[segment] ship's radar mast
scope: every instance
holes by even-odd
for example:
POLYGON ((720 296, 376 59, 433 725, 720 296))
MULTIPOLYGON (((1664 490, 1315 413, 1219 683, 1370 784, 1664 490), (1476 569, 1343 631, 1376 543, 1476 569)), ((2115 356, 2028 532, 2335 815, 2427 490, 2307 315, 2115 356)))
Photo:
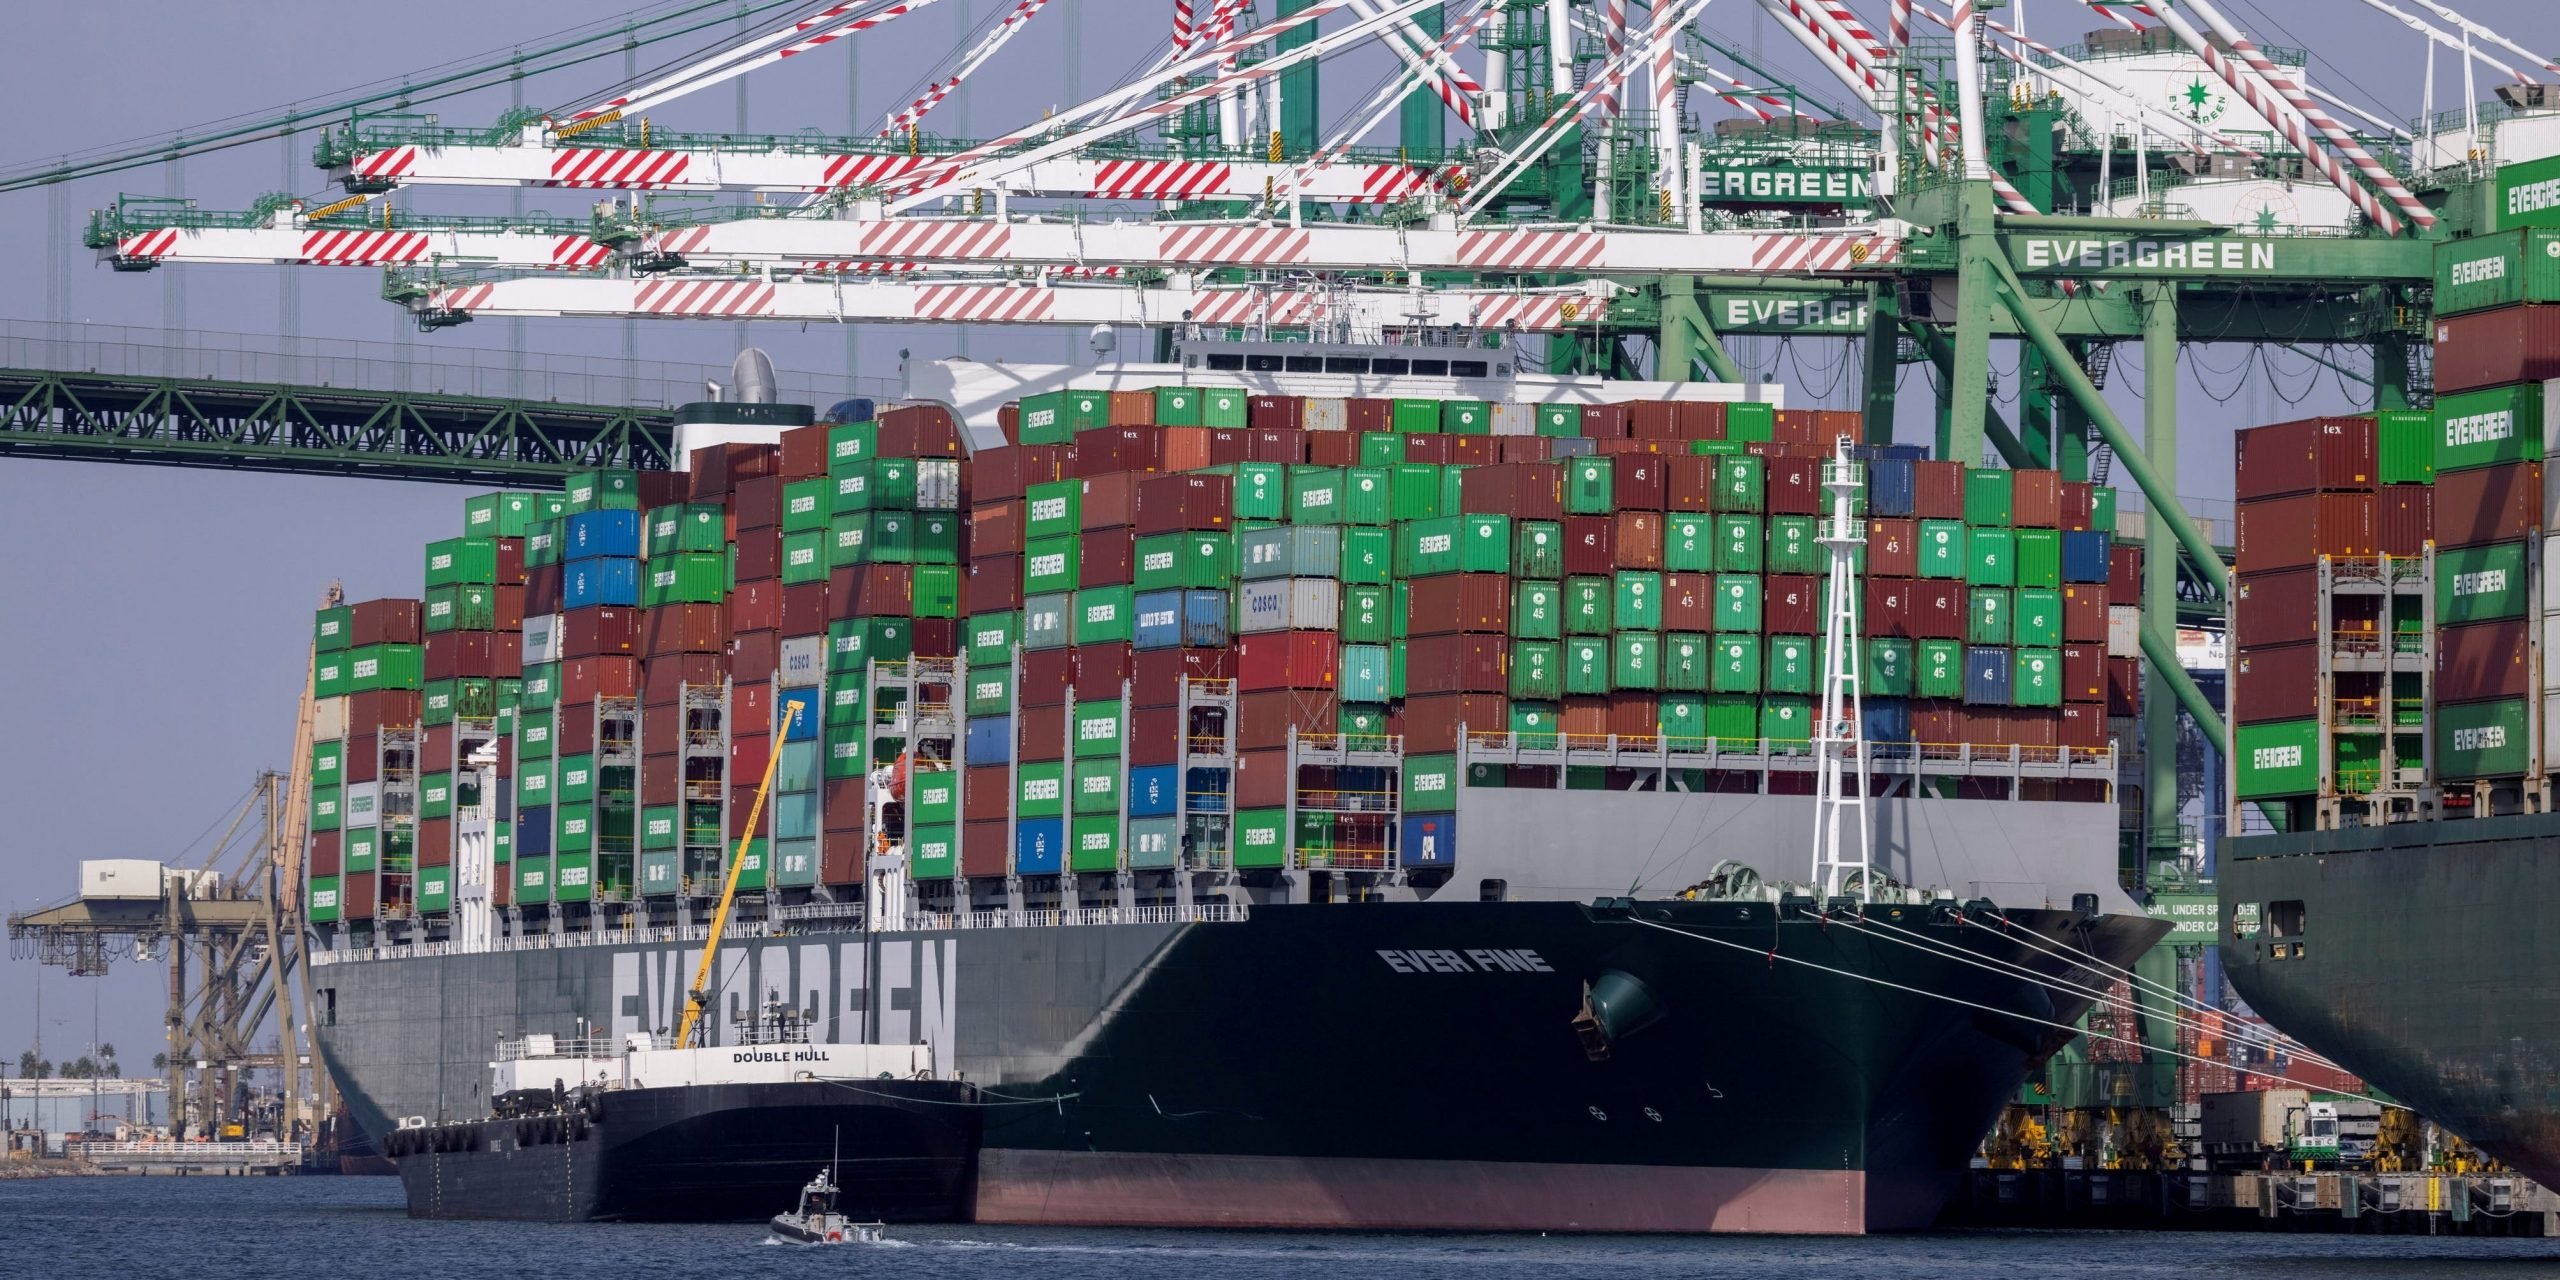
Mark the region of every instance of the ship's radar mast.
POLYGON ((1864 521, 1852 515, 1856 495, 1863 486, 1862 465, 1852 459, 1850 439, 1839 437, 1834 455, 1823 463, 1823 486, 1831 505, 1818 542, 1829 551, 1823 653, 1822 697, 1811 733, 1818 779, 1813 878, 1828 900, 1849 890, 1852 878, 1861 903, 1870 900, 1872 888, 1870 821, 1866 806, 1867 768, 1860 677, 1858 610, 1862 593, 1853 558, 1866 539, 1864 521), (1853 811, 1856 825, 1854 853, 1843 843, 1843 818, 1853 811))

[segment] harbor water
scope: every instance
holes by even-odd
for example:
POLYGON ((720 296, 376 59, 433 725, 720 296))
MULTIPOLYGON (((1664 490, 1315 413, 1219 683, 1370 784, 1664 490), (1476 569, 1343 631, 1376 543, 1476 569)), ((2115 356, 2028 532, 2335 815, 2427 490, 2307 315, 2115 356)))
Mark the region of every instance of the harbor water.
POLYGON ((1726 1277, 1775 1280, 1952 1280, 1959 1277, 2253 1277, 2351 1277, 2480 1280, 2551 1276, 2560 1244, 2546 1240, 2221 1233, 2005 1232, 1838 1238, 1314 1234, 1001 1228, 966 1225, 893 1227, 891 1245, 812 1248, 772 1245, 756 1225, 571 1225, 414 1221, 405 1216, 399 1182, 388 1178, 218 1179, 65 1178, 0 1183, 0 1255, 36 1264, 21 1273, 65 1280, 195 1274, 267 1277, 428 1276, 449 1280, 541 1274, 672 1278, 833 1276, 1069 1280, 1391 1276, 1404 1280, 1558 1280, 1569 1277, 1726 1277))

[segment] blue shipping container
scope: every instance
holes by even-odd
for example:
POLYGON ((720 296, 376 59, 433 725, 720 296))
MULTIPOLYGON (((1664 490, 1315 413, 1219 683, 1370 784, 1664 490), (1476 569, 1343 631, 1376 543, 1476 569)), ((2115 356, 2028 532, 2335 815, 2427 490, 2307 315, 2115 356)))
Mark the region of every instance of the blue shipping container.
POLYGON ((1869 515, 1880 518, 1910 518, 1914 515, 1916 496, 1916 468, 1911 458, 1886 457, 1872 462, 1867 469, 1869 515))
POLYGON ((564 606, 569 609, 610 606, 638 607, 640 574, 638 560, 619 557, 597 557, 570 562, 564 569, 564 606))
POLYGON ((2062 534, 2062 580, 2071 583, 2103 583, 2108 580, 2110 542, 2108 533, 2094 531, 2078 532, 2065 530, 2062 534))
POLYGON ((1204 767, 1189 769, 1186 782, 1189 809, 1195 813, 1222 813, 1230 810, 1231 774, 1228 769, 1204 767))
POLYGON ((815 838, 817 834, 818 803, 815 791, 771 795, 767 801, 772 807, 773 836, 778 840, 799 840, 815 838))
POLYGON ((1181 644, 1185 647, 1222 648, 1232 643, 1229 594, 1223 590, 1194 588, 1184 591, 1181 644))
POLYGON ((1963 700, 1970 705, 2005 706, 2010 705, 2013 680, 2012 650, 2006 648, 1991 646, 1974 646, 1967 649, 1963 700))
POLYGON ((1903 699, 1871 698, 1862 700, 1864 738, 1869 742, 1895 743, 1912 741, 1908 704, 1903 699))
POLYGON ((642 512, 634 510, 600 510, 568 515, 563 541, 563 557, 570 560, 607 556, 618 557, 638 557, 641 553, 640 533, 642 512))
POLYGON ((1018 820, 1015 856, 1015 870, 1017 874, 1058 874, 1061 870, 1065 839, 1062 818, 1043 818, 1018 820))
POLYGON ((1339 697, 1342 702, 1383 703, 1388 700, 1390 653, 1389 647, 1378 645, 1345 645, 1339 649, 1339 697))
POLYGON ((550 856, 554 847, 552 807, 546 805, 525 808, 515 830, 515 854, 519 857, 550 856))
POLYGON ((775 694, 775 725, 783 730, 784 741, 814 741, 818 736, 818 727, 825 713, 825 701, 820 688, 810 687, 777 690, 775 694), (792 719, 796 707, 797 720, 792 719))
POLYGON ((1402 822, 1399 862, 1405 868, 1451 867, 1455 863, 1455 814, 1434 813, 1406 815, 1402 822))
POLYGON ((974 717, 967 721, 963 760, 970 766, 1001 764, 1011 761, 1011 716, 974 717))
POLYGON ((1177 765, 1138 766, 1131 770, 1128 779, 1127 810, 1130 817, 1156 817, 1176 814, 1179 806, 1180 769, 1177 765))
POLYGON ((1184 593, 1178 589, 1138 594, 1132 603, 1135 620, 1132 647, 1142 651, 1181 647, 1183 640, 1183 617, 1184 593))

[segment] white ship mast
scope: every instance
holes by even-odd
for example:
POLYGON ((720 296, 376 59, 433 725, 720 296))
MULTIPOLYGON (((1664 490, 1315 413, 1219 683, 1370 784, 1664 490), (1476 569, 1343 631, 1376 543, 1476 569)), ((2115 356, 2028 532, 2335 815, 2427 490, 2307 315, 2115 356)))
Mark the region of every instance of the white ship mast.
POLYGON ((1837 439, 1834 456, 1823 463, 1823 487, 1831 502, 1819 541, 1829 552, 1821 705, 1811 733, 1818 778, 1813 877, 1827 900, 1844 894, 1853 877, 1860 902, 1870 900, 1872 887, 1870 820, 1866 805, 1868 759, 1863 738, 1858 616, 1860 585, 1853 558, 1865 541, 1864 520, 1852 517, 1855 494, 1863 487, 1862 466, 1851 458, 1849 438, 1837 439), (1844 851, 1842 825, 1847 811, 1855 811, 1855 854, 1844 851))

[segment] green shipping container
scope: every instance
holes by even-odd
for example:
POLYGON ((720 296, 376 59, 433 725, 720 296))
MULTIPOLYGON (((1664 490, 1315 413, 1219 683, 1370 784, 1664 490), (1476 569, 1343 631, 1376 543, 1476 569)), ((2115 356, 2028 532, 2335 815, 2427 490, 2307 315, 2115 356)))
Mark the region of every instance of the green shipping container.
POLYGON ((1866 641, 1865 664, 1862 673, 1862 689, 1865 694, 1878 697, 1914 697, 1917 675, 1913 642, 1907 639, 1876 637, 1866 641))
POLYGON ((1513 564, 1515 573, 1522 578, 1558 579, 1563 576, 1563 541, 1560 523, 1550 521, 1520 521, 1515 534, 1513 564))
POLYGON ((644 807, 639 816, 638 847, 644 850, 674 849, 680 846, 680 807, 676 805, 644 807))
POLYGON ((1287 810, 1278 808, 1240 810, 1236 815, 1232 831, 1232 857, 1234 866, 1241 869, 1264 869, 1285 867, 1288 863, 1287 810))
POLYGON ((1658 690, 1661 686, 1661 638, 1657 633, 1646 631, 1621 631, 1616 634, 1613 649, 1612 688, 1620 690, 1658 690))
POLYGON ((914 655, 912 627, 906 620, 893 618, 844 619, 830 624, 828 670, 840 673, 861 672, 870 661, 902 661, 914 655))
POLYGON ((310 785, 315 788, 334 787, 343 782, 345 742, 332 740, 315 743, 311 756, 310 785))
POLYGON ((1562 646, 1554 640, 1513 640, 1510 650, 1509 696, 1515 699, 1555 700, 1563 696, 1562 646))
POLYGON ((651 558, 689 552, 721 553, 725 548, 725 512, 721 504, 674 504, 653 509, 648 515, 644 530, 644 555, 651 558))
POLYGON ((347 828, 344 833, 342 852, 344 870, 351 875, 379 870, 379 830, 374 828, 347 828))
POLYGON ((2020 647, 2015 653, 2012 668, 2012 704, 2021 707, 2059 707, 2063 702, 2064 685, 2061 656, 2058 650, 2020 647))
MULTIPOLYGON (((1396 457, 1388 461, 1392 519, 1401 522, 1457 514, 1456 510, 1443 510, 1441 499, 1444 469, 1436 464, 1401 462, 1401 437, 1383 433, 1367 433, 1382 438, 1396 446, 1396 457)), ((1364 458, 1364 465, 1372 465, 1364 458)))
POLYGON ((1712 738, 1727 744, 1745 743, 1759 738, 1760 708, 1758 698, 1748 694, 1712 694, 1704 700, 1708 735, 1712 738))
POLYGON ((519 760, 551 758, 554 750, 554 712, 546 708, 524 708, 519 710, 516 755, 519 760))
POLYGON ((1659 701, 1657 712, 1657 730, 1669 750, 1697 750, 1702 748, 1707 736, 1705 701, 1704 697, 1667 695, 1659 701))
POLYGON ((1558 712, 1554 704, 1513 701, 1509 708, 1509 727, 1517 746, 1524 749, 1553 749, 1557 741, 1558 712))
POLYGON ((595 895, 594 874, 595 856, 593 852, 572 852, 564 850, 555 853, 553 901, 566 903, 592 901, 595 895))
POLYGON ((1068 390, 1024 398, 1020 403, 1019 438, 1022 444, 1048 444, 1071 443, 1074 432, 1108 427, 1108 392, 1068 390))
POLYGON ((1715 489, 1711 498, 1713 509, 1720 513, 1762 513, 1765 509, 1765 464, 1763 459, 1745 454, 1719 458, 1715 470, 1715 489))
POLYGON ((417 873, 415 902, 419 911, 426 914, 439 915, 449 913, 451 906, 452 868, 448 865, 420 868, 417 873))
POLYGON ((2543 393, 2541 383, 2513 385, 2439 396, 2434 409, 2435 427, 2434 465, 2437 472, 2542 460, 2544 446, 2543 393))
POLYGON ((1200 414, 1200 425, 1212 428, 1243 428, 1247 426, 1249 395, 1241 388, 1200 388, 1199 392, 1200 414))
POLYGON ((783 519, 781 527, 785 534, 825 529, 832 512, 833 482, 825 477, 787 483, 783 490, 783 519))
POLYGON ((1571 514, 1607 514, 1615 510, 1614 495, 1614 466, 1611 456, 1600 455, 1568 459, 1564 497, 1564 510, 1571 514))
POLYGON ((1230 589, 1235 583, 1236 563, 1233 537, 1226 532, 1185 532, 1146 536, 1136 541, 1134 585, 1139 593, 1181 588, 1230 589))
POLYGON ((1577 636, 1561 643, 1564 672, 1564 692, 1569 695, 1600 695, 1610 692, 1611 644, 1605 637, 1577 636))
POLYGON ((1727 440, 1746 442, 1765 442, 1774 438, 1775 408, 1773 404, 1758 402, 1735 402, 1727 405, 1727 440))
POLYGON ((1442 431, 1455 434, 1486 435, 1492 432, 1492 415, 1490 405, 1481 400, 1447 400, 1441 402, 1440 424, 1442 431))
POLYGON ((1577 576, 1566 580, 1564 587, 1564 622, 1567 635, 1605 635, 1613 630, 1612 607, 1612 585, 1609 579, 1596 576, 1577 576))
POLYGON ((1073 754, 1080 758, 1100 756, 1116 757, 1120 755, 1124 724, 1123 705, 1115 699, 1079 701, 1073 707, 1073 754))
POLYGON ((1063 480, 1030 485, 1025 492, 1024 536, 1027 542, 1080 533, 1082 482, 1078 480, 1063 480))
POLYGON ((1278 463, 1249 462, 1233 465, 1233 517, 1240 520, 1282 520, 1288 518, 1288 468, 1278 463))
POLYGON ((1764 676, 1763 638, 1755 632, 1717 633, 1713 638, 1710 659, 1710 691, 1718 693, 1756 694, 1761 690, 1764 676))
POLYGON ((2058 588, 2062 585, 2061 570, 2061 532, 2048 529, 2020 529, 2014 531, 2016 556, 2015 585, 2021 588, 2058 588))
POLYGON ((1914 642, 1917 696, 1925 698, 1962 698, 1964 683, 1964 646, 1957 641, 1942 639, 1927 639, 1914 642))
POLYGON ((786 585, 824 583, 828 577, 830 562, 827 530, 786 533, 782 540, 781 581, 786 585))
POLYGON ((1456 756, 1443 754, 1408 755, 1404 760, 1401 781, 1402 810, 1406 812, 1450 812, 1457 807, 1459 778, 1456 756))
POLYGON ((2378 477, 2381 484, 2431 484, 2435 480, 2433 414, 2426 410, 2394 410, 2377 413, 2379 458, 2378 477))
POLYGON ((640 894, 645 897, 672 897, 680 887, 681 854, 672 849, 661 851, 646 851, 639 856, 640 894))
POLYGON ((346 656, 346 693, 358 693, 379 690, 420 690, 424 688, 422 648, 416 645, 384 644, 349 650, 346 656))
POLYGON ((2436 620, 2441 626, 2526 616, 2532 605, 2532 576, 2529 569, 2531 543, 2520 541, 2471 547, 2438 549, 2435 570, 2436 620))
POLYGON ((1440 402, 1434 399, 1400 398, 1392 401, 1390 422, 1393 430, 1402 433, 1436 433, 1440 431, 1441 417, 1440 402))
POLYGON ((496 538, 453 538, 427 544, 424 555, 424 585, 430 588, 449 585, 470 584, 492 585, 496 583, 496 538))
POLYGON ((591 803, 561 803, 556 812, 555 854, 593 852, 597 833, 595 806, 591 803))
POLYGON ((2016 531, 2004 528, 1977 527, 1970 530, 1968 539, 1969 549, 1965 580, 1974 587, 2009 587, 2017 585, 2016 531))
POLYGON ((2434 314, 2440 317, 2521 304, 2560 302, 2560 228, 2522 227, 2511 230, 2441 242, 2435 248, 2434 314))
POLYGON ((1807 516, 1773 516, 1768 521, 1766 571, 1775 574, 1804 574, 1822 572, 1827 566, 1827 554, 1817 542, 1817 519, 1807 516))
POLYGON ((627 469, 604 469, 572 473, 563 483, 564 514, 576 514, 604 510, 638 510, 638 472, 627 469))
POLYGON ((1075 592, 1072 598, 1070 631, 1072 644, 1127 644, 1131 638, 1134 612, 1132 589, 1124 586, 1091 588, 1075 592))
POLYGON ((2236 795, 2241 800, 2315 794, 2320 791, 2319 725, 2316 719, 2300 720, 2237 726, 2235 732, 2236 795))
POLYGON ((1958 521, 1933 519, 1919 521, 1918 569, 1922 579, 1960 580, 1965 577, 1970 561, 1970 546, 1966 527, 1958 521))
POLYGON ((1705 693, 1711 686, 1713 643, 1707 635, 1675 632, 1664 635, 1662 661, 1662 689, 1675 692, 1705 693))
POLYGON ((1186 386, 1160 386, 1154 389, 1155 402, 1155 426, 1202 426, 1203 395, 1200 389, 1186 386))
POLYGON ((1346 521, 1347 477, 1344 469, 1318 466, 1290 467, 1288 482, 1288 521, 1302 525, 1339 525, 1346 521))
POLYGON ((2516 776, 2532 771, 2536 758, 2531 701, 2522 698, 2436 705, 2431 728, 2435 765, 2439 778, 2447 781, 2516 776))
POLYGON ((338 606, 317 611, 314 621, 313 646, 318 652, 340 652, 350 647, 352 639, 352 607, 338 606))
POLYGON ((1025 595, 1053 594, 1071 592, 1077 587, 1080 567, 1080 546, 1077 538, 1057 537, 1027 543, 1023 563, 1025 595))
POLYGON ((1751 574, 1762 573, 1766 564, 1766 547, 1770 537, 1761 517, 1743 514, 1713 516, 1713 563, 1705 567, 1717 572, 1751 574))
POLYGON ((2063 598, 2058 590, 2021 587, 2014 592, 2010 624, 2012 643, 2022 648, 2059 648, 2063 643, 2063 598))
POLYGON ((1073 817, 1070 829, 1069 870, 1078 873, 1111 872, 1119 867, 1122 820, 1116 813, 1073 817))
POLYGON ((341 878, 334 876, 323 877, 315 876, 311 878, 305 912, 313 923, 334 923, 342 917, 341 878))
POLYGON ((1761 579, 1751 575, 1732 573, 1719 573, 1716 578, 1715 626, 1718 632, 1757 632, 1761 629, 1763 601, 1761 579))
POLYGON ((1562 637, 1563 605, 1563 586, 1558 582, 1521 579, 1513 583, 1513 604, 1509 634, 1521 639, 1554 640, 1562 637))
POLYGON ((1624 630, 1655 630, 1660 627, 1663 595, 1662 576, 1659 572, 1636 570, 1619 570, 1614 578, 1614 626, 1624 630))
POLYGON ((1395 533, 1386 527, 1353 525, 1344 527, 1341 534, 1339 577, 1345 584, 1384 585, 1394 579, 1395 533))
POLYGON ((912 829, 908 843, 911 876, 919 880, 950 880, 958 873, 957 827, 952 824, 935 824, 912 829))
POLYGON ((955 619, 959 617, 960 589, 960 568, 950 564, 919 564, 914 570, 911 607, 911 616, 918 618, 955 619))
POLYGON ((1071 812, 1078 815, 1097 814, 1119 815, 1121 808, 1121 767, 1116 757, 1098 757, 1074 760, 1070 776, 1072 781, 1071 812))
POLYGON ((547 856, 529 856, 514 863, 515 881, 513 893, 515 903, 519 905, 551 902, 552 898, 551 868, 552 858, 547 856))
MULTIPOLYGON (((964 714, 971 716, 1009 715, 1014 708, 1013 674, 1009 664, 970 668, 967 677, 967 688, 964 703, 964 714)), ((859 723, 859 686, 847 686, 835 692, 851 695, 852 706, 848 718, 841 723, 859 723)))
POLYGON ((1574 437, 1580 434, 1581 416, 1579 407, 1571 404, 1540 404, 1535 407, 1536 422, 1535 433, 1543 437, 1574 437))
POLYGON ((1965 524, 1974 528, 2007 528, 2013 524, 2013 473, 2006 469, 1991 467, 1975 467, 1967 470, 1964 496, 1965 524))
POLYGON ((721 604, 727 591, 729 566, 726 555, 718 553, 685 552, 671 554, 648 563, 643 603, 650 608, 682 604, 721 604))
POLYGON ((1385 467, 1357 466, 1344 470, 1341 510, 1342 522, 1351 525, 1384 526, 1394 521, 1392 473, 1385 467))
POLYGON ((1020 625, 1020 613, 1011 611, 971 615, 965 633, 965 656, 972 669, 1003 665, 1009 662, 1020 625))
POLYGON ((1343 588, 1339 632, 1342 643, 1353 645, 1387 645, 1393 638, 1389 609, 1392 591, 1386 584, 1347 586, 1343 588))
POLYGON ((1815 642, 1808 636, 1775 636, 1768 638, 1766 646, 1767 660, 1765 687, 1768 693, 1806 695, 1814 692, 1820 676, 1815 642))
POLYGON ((1708 515, 1675 513, 1665 517, 1663 566, 1669 572, 1711 572, 1716 568, 1715 559, 1719 544, 1717 518, 1708 515))
POLYGON ((1774 753, 1802 754, 1807 751, 1810 738, 1812 709, 1808 699, 1797 697, 1771 697, 1761 700, 1760 737, 1767 740, 1768 749, 1774 753))
POLYGON ((1038 818, 1061 817, 1065 811, 1066 764, 1056 761, 1038 762, 1024 761, 1015 768, 1014 779, 1016 790, 1014 805, 1016 818, 1038 818))

